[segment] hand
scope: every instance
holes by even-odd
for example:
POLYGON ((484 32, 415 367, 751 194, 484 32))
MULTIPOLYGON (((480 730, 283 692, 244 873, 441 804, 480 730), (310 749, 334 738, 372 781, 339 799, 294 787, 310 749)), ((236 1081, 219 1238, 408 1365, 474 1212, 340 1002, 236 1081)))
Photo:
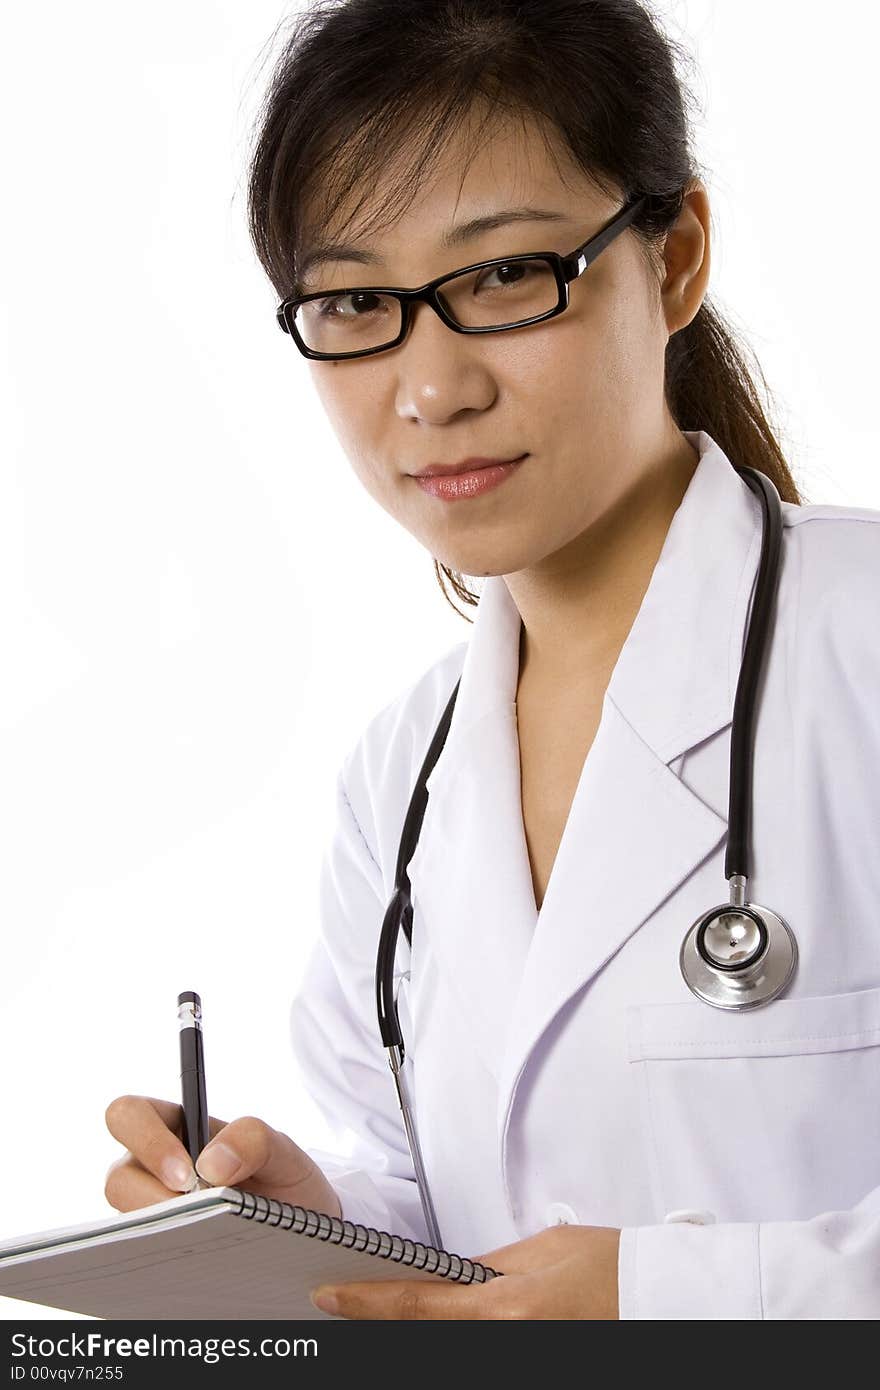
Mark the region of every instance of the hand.
POLYGON ((355 1319, 553 1319, 618 1320, 618 1252, 620 1231, 616 1228, 554 1225, 524 1240, 475 1258, 504 1275, 482 1284, 461 1285, 439 1276, 421 1280, 377 1281, 325 1285, 312 1291, 312 1301, 324 1311, 355 1319), (335 1297, 336 1307, 323 1299, 326 1293, 335 1297))
MULTIPOLYGON (((340 1217, 342 1211, 334 1188, 310 1156, 285 1135, 253 1117, 242 1117, 230 1123, 211 1117, 209 1124, 211 1139, 197 1159, 198 1175, 212 1185, 242 1187, 248 1191, 340 1217)), ((148 1097, 125 1095, 112 1100, 104 1116, 111 1134, 129 1150, 108 1169, 104 1191, 108 1202, 121 1212, 161 1202, 193 1189, 198 1178, 182 1141, 182 1110, 178 1104, 148 1097)))

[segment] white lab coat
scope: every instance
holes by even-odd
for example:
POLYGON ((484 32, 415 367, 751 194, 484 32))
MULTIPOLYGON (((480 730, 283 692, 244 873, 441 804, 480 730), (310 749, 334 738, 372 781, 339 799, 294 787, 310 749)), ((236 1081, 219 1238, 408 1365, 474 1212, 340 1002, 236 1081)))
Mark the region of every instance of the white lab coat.
POLYGON ((371 721, 341 766, 336 827, 321 871, 322 933, 292 1011, 293 1044, 305 1082, 354 1152, 346 1161, 311 1149, 335 1183, 345 1218, 426 1240, 411 1161, 376 1018, 375 955, 409 798, 437 722, 460 674, 461 684, 447 742, 432 774, 421 839, 409 867, 414 908, 412 960, 402 932, 396 967, 412 974, 401 990, 401 1013, 418 1129, 444 1247, 472 1258, 560 1221, 622 1228, 619 1269, 621 1318, 876 1318, 880 1311, 880 510, 783 503, 784 533, 776 616, 756 720, 750 899, 782 914, 798 937, 800 964, 785 996, 753 1012, 727 1013, 696 1000, 680 977, 678 949, 698 914, 730 899, 724 876, 731 716, 762 541, 760 503, 706 431, 685 432, 700 457, 610 681, 540 912, 536 910, 522 822, 516 713, 519 616, 502 576, 487 578, 470 638, 456 645, 371 721))

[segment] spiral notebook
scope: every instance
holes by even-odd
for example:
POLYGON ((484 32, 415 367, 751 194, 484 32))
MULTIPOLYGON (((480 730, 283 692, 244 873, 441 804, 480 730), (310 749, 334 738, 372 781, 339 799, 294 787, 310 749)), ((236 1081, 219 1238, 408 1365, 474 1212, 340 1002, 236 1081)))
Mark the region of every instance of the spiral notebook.
POLYGON ((443 1277, 462 1283, 483 1282, 499 1274, 490 1267, 394 1234, 226 1186, 194 1192, 101 1221, 47 1231, 0 1242, 0 1295, 105 1319, 280 1319, 313 1320, 329 1318, 310 1303, 310 1291, 325 1282, 443 1277))

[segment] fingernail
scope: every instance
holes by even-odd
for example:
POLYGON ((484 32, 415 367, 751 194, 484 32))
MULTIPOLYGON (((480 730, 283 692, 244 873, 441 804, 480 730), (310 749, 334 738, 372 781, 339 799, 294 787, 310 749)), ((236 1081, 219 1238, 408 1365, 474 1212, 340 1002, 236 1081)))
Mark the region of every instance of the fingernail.
POLYGON ((178 1157, 171 1157, 164 1160, 162 1166, 162 1174, 165 1185, 174 1191, 187 1192, 191 1190, 197 1181, 197 1177, 192 1165, 185 1160, 178 1157))
POLYGON ((243 1163, 239 1156, 222 1142, 214 1142, 203 1150, 197 1162, 196 1169, 197 1173, 214 1185, 222 1185, 230 1182, 238 1172, 243 1163))
POLYGON ((310 1294, 310 1298, 314 1306, 320 1310, 332 1315, 337 1315, 339 1311, 338 1299, 334 1289, 327 1287, 322 1287, 310 1294))

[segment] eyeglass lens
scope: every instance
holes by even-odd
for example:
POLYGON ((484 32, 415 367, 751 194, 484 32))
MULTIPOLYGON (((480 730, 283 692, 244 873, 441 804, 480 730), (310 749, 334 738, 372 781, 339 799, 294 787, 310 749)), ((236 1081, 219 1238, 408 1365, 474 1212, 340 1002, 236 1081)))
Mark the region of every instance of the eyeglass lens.
MULTIPOLYGON (((439 288, 438 295, 450 316, 462 327, 508 328, 550 311, 558 304, 559 290, 552 266, 546 260, 531 259, 478 268, 450 279, 439 288)), ((393 342, 400 334, 402 306, 398 299, 371 290, 353 290, 308 300, 296 308, 296 326, 307 347, 318 352, 336 353, 361 351, 393 342)))

